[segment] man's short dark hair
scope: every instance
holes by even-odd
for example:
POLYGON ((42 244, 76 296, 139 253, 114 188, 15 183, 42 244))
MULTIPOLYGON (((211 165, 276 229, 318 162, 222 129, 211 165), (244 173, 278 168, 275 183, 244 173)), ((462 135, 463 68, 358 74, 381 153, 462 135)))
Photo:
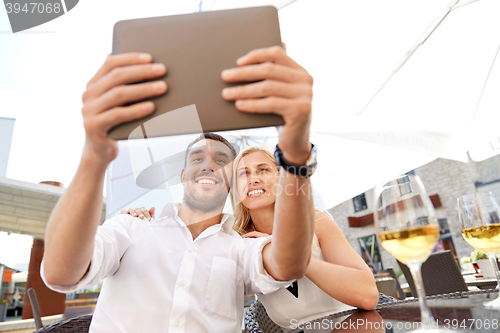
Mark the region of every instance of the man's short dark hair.
POLYGON ((189 152, 194 144, 202 140, 208 139, 221 142, 223 143, 230 149, 232 157, 231 160, 232 162, 236 157, 237 153, 235 149, 231 143, 226 139, 222 136, 214 133, 208 132, 204 132, 206 133, 203 133, 188 145, 186 149, 185 160, 184 168, 186 168, 187 164, 187 160, 189 153, 189 152))

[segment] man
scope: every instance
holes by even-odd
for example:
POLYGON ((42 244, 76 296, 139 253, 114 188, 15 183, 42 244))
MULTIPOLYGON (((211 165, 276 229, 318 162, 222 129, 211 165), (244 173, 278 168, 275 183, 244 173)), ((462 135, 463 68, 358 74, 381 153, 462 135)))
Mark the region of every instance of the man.
MULTIPOLYGON (((231 163, 216 167, 213 160, 217 153, 234 158, 234 154, 224 140, 214 137, 195 142, 189 151, 186 166, 182 173, 185 195, 181 205, 167 204, 157 220, 147 223, 128 215, 117 216, 98 228, 104 175, 107 165, 117 156, 117 143, 107 137, 107 132, 116 125, 146 116, 154 110, 154 103, 138 101, 164 94, 167 88, 163 81, 151 81, 164 75, 167 69, 161 64, 151 64, 152 56, 147 54, 130 53, 110 56, 89 83, 83 97, 83 113, 86 141, 79 167, 71 184, 54 209, 47 226, 45 251, 41 274, 47 285, 56 290, 67 292, 91 285, 106 277, 91 326, 91 332, 200 332, 235 332, 241 329, 244 292, 271 292, 304 275, 310 255, 314 224, 314 208, 308 175, 293 174, 298 168, 281 169, 279 185, 288 190, 296 189, 295 195, 280 195, 277 199, 272 241, 268 238, 244 241, 232 229, 233 217, 221 214, 225 200, 210 203, 223 192, 227 194, 231 163)), ((305 166, 310 160, 309 128, 311 117, 312 79, 306 71, 292 60, 280 46, 252 51, 236 61, 239 67, 223 71, 222 79, 227 82, 255 82, 247 85, 227 88, 221 92, 225 99, 234 101, 238 111, 254 113, 276 113, 284 118, 285 124, 281 130, 278 145, 282 153, 283 165, 305 166)))

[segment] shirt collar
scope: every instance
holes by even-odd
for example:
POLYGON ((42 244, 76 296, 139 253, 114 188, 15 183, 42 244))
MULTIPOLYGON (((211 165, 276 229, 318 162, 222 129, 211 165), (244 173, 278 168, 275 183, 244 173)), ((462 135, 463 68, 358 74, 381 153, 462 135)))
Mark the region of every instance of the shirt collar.
MULTIPOLYGON (((181 204, 179 203, 166 203, 158 217, 160 219, 171 217, 175 220, 182 220, 178 216, 179 211, 181 204)), ((220 224, 221 231, 227 234, 231 234, 232 229, 235 221, 234 216, 230 214, 224 213, 222 216, 220 224)))
POLYGON ((169 217, 178 216, 178 212, 180 208, 180 203, 168 203, 166 204, 165 204, 161 212, 158 217, 158 219, 166 218, 169 217))

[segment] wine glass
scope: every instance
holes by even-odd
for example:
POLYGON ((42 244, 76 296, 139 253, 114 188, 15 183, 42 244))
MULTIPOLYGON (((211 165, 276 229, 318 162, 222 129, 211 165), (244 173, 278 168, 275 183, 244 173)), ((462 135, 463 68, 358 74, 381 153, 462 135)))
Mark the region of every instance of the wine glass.
POLYGON ((414 331, 437 332, 445 332, 451 330, 435 329, 429 329, 433 327, 438 327, 427 304, 421 273, 421 266, 427 259, 435 247, 440 235, 440 228, 436 218, 434 208, 419 177, 415 175, 402 175, 376 186, 374 196, 374 211, 375 227, 383 247, 394 257, 409 267, 416 287, 421 313, 421 329, 414 331))
MULTIPOLYGON (((496 278, 500 286, 500 274, 495 253, 500 250, 500 210, 498 204, 495 200, 490 192, 487 193, 476 193, 469 195, 462 196, 457 199, 458 204, 459 218, 461 222, 462 235, 467 242, 477 250, 482 252, 488 255, 490 260, 494 267, 496 278)), ((492 301, 484 303, 485 307, 490 308, 500 309, 500 296, 492 301)))

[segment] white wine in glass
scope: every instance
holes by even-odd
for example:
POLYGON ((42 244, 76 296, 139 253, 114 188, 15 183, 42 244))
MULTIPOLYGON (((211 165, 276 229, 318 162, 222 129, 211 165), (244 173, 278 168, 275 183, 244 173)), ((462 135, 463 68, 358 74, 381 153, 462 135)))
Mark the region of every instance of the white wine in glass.
POLYGON ((413 260, 421 263, 425 262, 435 247, 440 234, 439 225, 426 225, 424 226, 410 227, 403 230, 390 231, 380 232, 379 237, 384 248, 401 262, 409 265, 413 260))
MULTIPOLYGON (((490 192, 486 193, 478 193, 462 196, 457 199, 463 238, 473 247, 477 250, 482 252, 488 255, 491 262, 494 267, 497 282, 500 286, 500 274, 495 253, 500 250, 500 208, 490 192)), ((500 309, 500 295, 496 300, 484 303, 485 307, 491 308, 500 309)))
POLYGON ((416 331, 448 332, 451 330, 438 329, 427 304, 421 273, 421 266, 427 259, 435 248, 440 235, 440 230, 433 206, 419 177, 414 175, 402 175, 376 186, 374 194, 374 208, 375 226, 382 245, 388 252, 401 262, 408 266, 412 274, 418 296, 421 313, 421 329, 416 331))

